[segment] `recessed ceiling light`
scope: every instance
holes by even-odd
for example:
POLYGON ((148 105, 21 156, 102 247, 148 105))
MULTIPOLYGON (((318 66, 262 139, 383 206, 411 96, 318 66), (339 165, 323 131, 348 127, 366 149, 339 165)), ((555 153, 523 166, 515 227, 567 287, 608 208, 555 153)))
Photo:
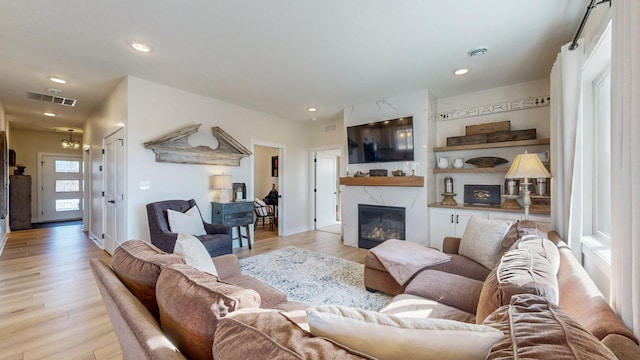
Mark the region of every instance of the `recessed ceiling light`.
POLYGON ((481 56, 487 53, 488 51, 488 49, 483 47, 478 47, 480 48, 476 48, 469 51, 468 54, 471 57, 481 56))
POLYGON ((460 68, 462 69, 455 70, 454 73, 456 75, 463 75, 468 73, 469 71, 469 69, 465 68, 460 68))
POLYGON ((315 121, 318 119, 316 117, 312 117, 311 120, 311 121, 315 121))
POLYGON ((66 80, 60 78, 52 77, 49 79, 53 82, 61 84, 65 84, 66 82, 66 80))
POLYGON ((317 108, 313 107, 309 107, 308 110, 310 112, 316 112, 317 110, 317 108))
POLYGON ((132 48, 136 50, 141 52, 145 52, 145 53, 150 51, 150 47, 147 45, 142 43, 132 42, 131 45, 132 48))
POLYGON ((49 117, 55 117, 56 115, 55 113, 45 112, 42 114, 49 117))

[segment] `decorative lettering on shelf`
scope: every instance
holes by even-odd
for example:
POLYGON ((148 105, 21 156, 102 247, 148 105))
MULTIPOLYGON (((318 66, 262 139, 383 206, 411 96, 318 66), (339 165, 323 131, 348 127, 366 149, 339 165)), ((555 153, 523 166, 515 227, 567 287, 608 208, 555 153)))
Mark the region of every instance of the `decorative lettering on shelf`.
POLYGON ((533 97, 480 106, 457 110, 446 111, 438 113, 438 117, 439 121, 444 121, 460 119, 471 117, 486 115, 503 112, 522 110, 539 107, 549 106, 550 102, 550 96, 543 96, 539 97, 533 97))

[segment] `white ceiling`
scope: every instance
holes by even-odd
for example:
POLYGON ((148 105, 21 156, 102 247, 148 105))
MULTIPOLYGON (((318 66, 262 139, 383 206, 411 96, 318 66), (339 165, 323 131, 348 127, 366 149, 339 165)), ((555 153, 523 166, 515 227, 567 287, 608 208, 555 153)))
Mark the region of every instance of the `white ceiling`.
POLYGON ((438 98, 547 77, 560 46, 572 40, 589 1, 565 0, 238 0, 16 0, 0 2, 0 99, 12 124, 24 127, 81 127, 88 116, 127 74, 244 106, 288 119, 307 121, 312 117, 326 119, 348 106, 427 88, 438 98), (51 87, 63 90, 62 96, 78 99, 77 107, 71 108, 27 99, 27 91, 43 92, 51 87), (147 43, 153 50, 145 54, 133 51, 128 45, 132 40, 147 43), (490 49, 483 57, 469 57, 466 52, 480 46, 490 49), (455 77, 452 72, 461 66, 471 70, 465 77, 455 77), (47 79, 52 76, 65 78, 68 84, 57 85, 47 79), (46 110, 59 115, 51 119, 41 114, 46 110), (306 110, 311 106, 319 108, 315 115, 306 110))

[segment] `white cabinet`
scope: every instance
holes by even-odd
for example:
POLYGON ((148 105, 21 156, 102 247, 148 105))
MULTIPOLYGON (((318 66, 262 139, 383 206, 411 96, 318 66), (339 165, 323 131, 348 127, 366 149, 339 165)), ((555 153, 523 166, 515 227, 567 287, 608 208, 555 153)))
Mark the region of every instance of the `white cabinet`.
MULTIPOLYGON (((499 220, 507 220, 512 222, 516 222, 524 219, 523 214, 516 213, 500 212, 488 212, 488 219, 499 220)), ((552 230, 551 229, 551 223, 550 216, 546 215, 540 215, 537 214, 529 216, 529 220, 535 221, 543 228, 548 231, 552 230)))
POLYGON ((442 244, 444 237, 461 237, 471 216, 478 216, 487 219, 487 214, 481 211, 455 209, 451 208, 440 208, 432 207, 430 210, 430 246, 442 250, 442 244))
MULTIPOLYGON (((433 206, 429 208, 430 224, 429 242, 430 246, 442 250, 442 245, 444 237, 462 237, 467 224, 471 216, 494 220, 505 220, 514 223, 523 219, 523 214, 516 212, 507 212, 491 210, 477 209, 460 209, 449 207, 437 207, 433 206)), ((545 229, 550 232, 551 226, 550 216, 535 214, 529 216, 529 220, 535 221, 545 229)))

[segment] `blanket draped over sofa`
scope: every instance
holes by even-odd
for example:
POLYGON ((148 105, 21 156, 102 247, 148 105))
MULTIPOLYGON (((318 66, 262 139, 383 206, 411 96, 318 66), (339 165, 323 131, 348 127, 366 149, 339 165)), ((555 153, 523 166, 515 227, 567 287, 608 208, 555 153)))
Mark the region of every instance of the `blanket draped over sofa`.
POLYGON ((379 260, 387 270, 392 277, 400 284, 404 285, 417 273, 422 269, 443 263, 451 260, 451 256, 435 249, 422 246, 416 243, 393 239, 389 239, 370 250, 379 260))

